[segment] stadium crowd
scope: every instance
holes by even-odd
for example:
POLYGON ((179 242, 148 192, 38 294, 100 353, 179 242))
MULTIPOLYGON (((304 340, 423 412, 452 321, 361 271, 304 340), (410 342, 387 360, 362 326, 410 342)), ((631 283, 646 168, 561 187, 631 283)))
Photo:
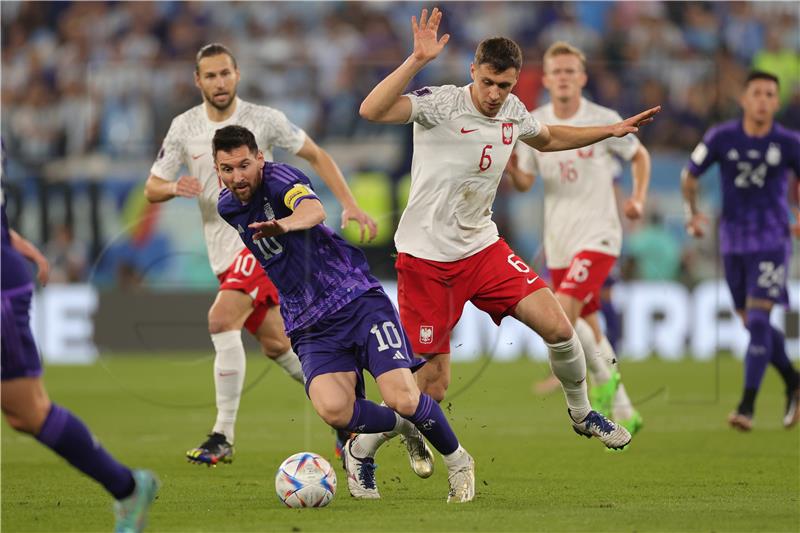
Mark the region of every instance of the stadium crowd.
MULTIPOLYGON (((400 156, 381 170, 396 181, 408 172, 410 158, 409 131, 381 128, 358 118, 358 106, 370 88, 409 53, 408 19, 420 5, 406 2, 276 2, 270 3, 160 2, 2 2, 2 134, 8 156, 7 182, 20 184, 24 199, 41 192, 30 184, 53 179, 46 172, 56 161, 71 160, 74 180, 99 155, 132 163, 98 171, 108 182, 130 184, 143 180, 172 117, 200 102, 191 75, 194 55, 202 44, 223 41, 236 53, 243 76, 239 91, 244 98, 276 107, 321 143, 357 145, 385 137, 399 148, 400 156)), ((658 104, 664 104, 656 126, 641 131, 642 142, 656 154, 671 154, 683 160, 711 123, 738 115, 738 96, 748 69, 757 66, 780 77, 782 109, 778 120, 791 128, 800 129, 800 27, 796 5, 791 2, 653 2, 494 3, 490 2, 448 3, 444 30, 453 36, 444 56, 414 81, 419 86, 463 78, 477 42, 489 35, 507 35, 520 42, 526 59, 516 92, 530 109, 542 103, 541 58, 543 50, 556 39, 566 40, 583 49, 589 58, 588 97, 625 115, 658 104)), ((677 174, 654 168, 654 209, 663 209, 674 240, 682 244, 680 214, 670 215, 679 204, 677 174)), ((498 195, 498 224, 511 235, 515 230, 502 206, 516 206, 509 186, 498 195)), ((63 231, 45 229, 39 233, 55 249, 64 239, 63 231)), ((368 170, 364 163, 344 161, 345 172, 368 170)), ((687 266, 693 263, 691 250, 683 253, 687 266)), ((107 216, 125 208, 120 200, 107 216)), ((80 279, 80 273, 71 272, 68 279, 80 279)))

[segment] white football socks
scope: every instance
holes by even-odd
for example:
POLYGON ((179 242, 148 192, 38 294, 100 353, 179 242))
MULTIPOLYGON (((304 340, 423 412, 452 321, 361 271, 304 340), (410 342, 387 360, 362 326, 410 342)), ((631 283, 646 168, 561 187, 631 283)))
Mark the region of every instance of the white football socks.
POLYGON ((216 352, 214 368, 214 378, 216 394, 217 418, 212 432, 224 434, 231 444, 234 440, 234 428, 242 391, 245 376, 246 358, 240 330, 212 334, 211 338, 216 352))
POLYGON ((583 350, 575 332, 569 340, 554 344, 548 344, 550 365, 554 375, 558 378, 561 383, 572 418, 577 422, 583 420, 589 413, 591 409, 587 393, 586 376, 586 363, 583 350))
POLYGON ((580 318, 576 321, 575 327, 575 331, 579 339, 585 354, 587 366, 593 383, 596 387, 605 384, 611 377, 611 372, 609 367, 603 359, 601 354, 601 350, 595 338, 594 333, 590 325, 584 320, 580 318))
MULTIPOLYGON (((415 426, 408 420, 396 413, 396 424, 394 428, 388 432, 368 434, 359 434, 357 438, 352 442, 351 448, 355 455, 360 458, 369 457, 373 458, 377 452, 378 448, 386 442, 400 434, 407 435, 416 430, 415 426)), ((385 403, 380 404, 385 406, 385 403)))
MULTIPOLYGON (((612 415, 615 420, 629 420, 633 415, 635 410, 623 384, 620 382, 616 391, 612 406, 612 415)), ((616 354, 607 338, 604 336, 599 346, 600 350, 600 356, 606 364, 612 365, 612 361, 614 361, 613 365, 619 373, 616 363, 618 360, 616 354)))
POLYGON ((459 469, 469 462, 470 456, 463 447, 459 444, 458 448, 453 452, 447 455, 442 456, 445 464, 451 472, 459 469))
POLYGON ((304 378, 300 361, 296 353, 290 348, 290 349, 273 360, 277 364, 290 376, 301 384, 304 383, 304 378))

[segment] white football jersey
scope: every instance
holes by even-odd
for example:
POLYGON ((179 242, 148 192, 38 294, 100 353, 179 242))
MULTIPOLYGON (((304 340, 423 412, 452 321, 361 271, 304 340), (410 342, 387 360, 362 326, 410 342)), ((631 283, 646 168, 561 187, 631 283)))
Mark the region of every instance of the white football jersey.
MULTIPOLYGON (((618 256, 621 250, 622 234, 613 182, 622 170, 614 155, 630 161, 640 145, 637 136, 630 134, 621 138, 612 137, 580 149, 552 152, 539 152, 521 142, 516 148, 520 169, 542 177, 544 188, 544 243, 547 266, 556 269, 567 268, 575 255, 584 250, 618 256)), ((531 114, 545 124, 579 126, 612 124, 622 120, 618 113, 582 98, 577 113, 565 121, 556 117, 551 103, 536 109, 531 114)))
POLYGON ((475 108, 470 95, 470 86, 458 87, 450 85, 420 89, 407 95, 411 99, 412 110, 409 122, 414 122, 413 138, 414 142, 409 200, 401 218, 395 237, 397 251, 428 260, 451 262, 470 256, 498 241, 498 231, 492 219, 492 206, 503 171, 518 138, 536 136, 542 128, 515 95, 509 95, 496 117, 487 117, 475 108))
POLYGON ((290 122, 282 112, 272 108, 246 102, 237 98, 235 111, 230 118, 222 122, 213 122, 208 117, 203 104, 194 107, 178 116, 173 120, 150 172, 157 177, 170 181, 175 180, 182 165, 186 165, 189 175, 199 178, 203 188, 198 200, 210 265, 216 275, 226 271, 244 246, 237 232, 220 217, 217 210, 217 202, 220 190, 224 187, 214 168, 212 153, 212 140, 216 130, 229 125, 238 125, 248 128, 254 135, 257 143, 267 160, 273 160, 272 149, 276 145, 294 154, 301 149, 306 139, 306 132, 290 122))

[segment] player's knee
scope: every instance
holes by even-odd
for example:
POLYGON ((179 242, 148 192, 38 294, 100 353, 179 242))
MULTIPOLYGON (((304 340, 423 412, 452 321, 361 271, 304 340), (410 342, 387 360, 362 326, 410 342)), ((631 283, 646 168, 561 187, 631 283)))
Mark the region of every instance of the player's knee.
POLYGON ((546 344, 556 344, 566 342, 573 338, 574 330, 571 324, 566 317, 562 315, 552 326, 545 331, 542 331, 542 337, 546 344))
POLYGON ((291 346, 289 340, 285 338, 281 339, 271 338, 260 338, 259 341, 265 356, 271 359, 275 359, 290 350, 291 346))
POLYGON ((755 328, 755 330, 770 329, 770 314, 769 310, 758 308, 747 308, 745 315, 745 324, 747 329, 752 333, 755 328))
POLYGON ((410 417, 416 412, 419 402, 419 391, 404 390, 385 400, 385 404, 403 417, 410 417))
POLYGON ((226 319, 222 313, 213 313, 209 312, 208 321, 209 334, 217 334, 238 329, 231 319, 226 319))
POLYGON ((449 384, 449 380, 443 378, 436 381, 428 383, 425 388, 422 392, 428 395, 435 401, 438 403, 442 402, 444 400, 449 384))
POLYGON ((31 410, 24 413, 17 414, 5 413, 5 417, 9 425, 16 431, 36 436, 40 431, 44 421, 46 418, 46 414, 39 413, 38 411, 31 410))
POLYGON ((316 411, 326 424, 338 429, 345 429, 348 425, 352 417, 352 405, 347 405, 346 403, 335 398, 331 398, 316 402, 315 406, 316 411))

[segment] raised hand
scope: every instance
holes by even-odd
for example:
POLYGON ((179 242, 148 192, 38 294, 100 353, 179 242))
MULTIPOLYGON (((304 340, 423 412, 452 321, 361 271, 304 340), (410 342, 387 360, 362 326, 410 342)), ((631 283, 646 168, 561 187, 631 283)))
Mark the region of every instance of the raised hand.
POLYGON ((377 235, 377 225, 375 221, 361 209, 356 206, 351 207, 344 207, 342 211, 341 220, 341 228, 344 229, 346 227, 350 220, 354 220, 360 225, 360 242, 364 243, 365 235, 365 229, 368 229, 369 233, 367 242, 371 242, 377 235))
POLYGON ((653 121, 656 114, 661 110, 661 106, 656 106, 627 119, 612 126, 612 130, 611 132, 614 137, 622 137, 628 134, 637 132, 639 127, 653 121))
POLYGON ((259 239, 273 237, 287 233, 289 230, 285 222, 282 222, 283 219, 273 219, 263 222, 255 222, 247 226, 251 229, 257 230, 253 237, 254 241, 259 239))
POLYGON ((427 62, 432 60, 437 57, 450 38, 449 34, 444 34, 440 39, 436 37, 442 17, 442 12, 438 8, 434 8, 429 17, 427 9, 423 9, 418 24, 416 16, 412 16, 411 22, 414 39, 414 44, 413 57, 418 60, 427 62))
POLYGON ((202 186, 198 178, 193 176, 184 175, 174 182, 173 183, 172 195, 188 198, 193 198, 198 196, 202 191, 202 186))
POLYGON ((689 235, 696 238, 702 238, 705 234, 705 230, 704 226, 708 223, 708 218, 701 213, 695 213, 686 221, 686 230, 689 235))

